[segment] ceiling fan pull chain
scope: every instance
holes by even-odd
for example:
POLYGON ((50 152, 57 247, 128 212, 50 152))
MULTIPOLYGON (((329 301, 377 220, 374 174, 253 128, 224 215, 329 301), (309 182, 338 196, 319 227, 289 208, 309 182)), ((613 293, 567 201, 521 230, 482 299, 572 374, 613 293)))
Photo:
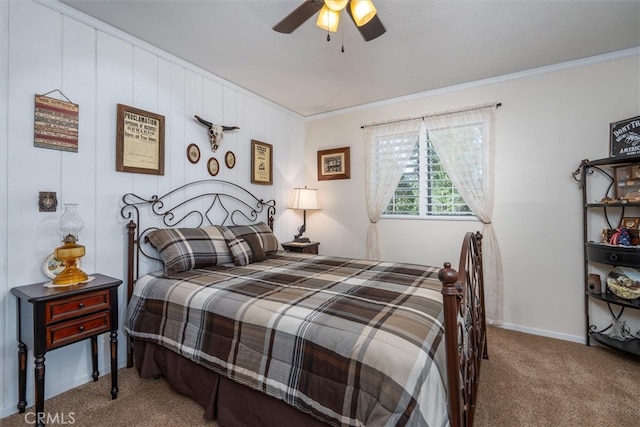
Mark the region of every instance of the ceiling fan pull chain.
MULTIPOLYGON (((341 52, 344 53, 345 49, 344 48, 344 32, 343 27, 340 28, 341 36, 341 44, 342 44, 341 48, 341 52)), ((342 11, 340 11, 341 19, 342 17, 342 11)))

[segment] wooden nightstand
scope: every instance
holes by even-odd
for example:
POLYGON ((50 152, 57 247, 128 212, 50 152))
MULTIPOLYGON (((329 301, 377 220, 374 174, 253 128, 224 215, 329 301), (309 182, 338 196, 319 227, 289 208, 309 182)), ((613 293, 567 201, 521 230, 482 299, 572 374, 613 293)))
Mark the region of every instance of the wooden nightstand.
POLYGON ((305 243, 299 242, 291 242, 287 242, 280 244, 286 251, 302 253, 313 254, 318 254, 318 250, 319 242, 311 242, 305 243))
POLYGON ((56 288, 43 287, 46 282, 12 288, 10 292, 17 297, 17 328, 19 359, 18 384, 19 398, 17 407, 22 414, 27 406, 26 395, 26 365, 28 349, 31 346, 35 359, 35 399, 36 421, 38 426, 44 425, 44 408, 45 352, 89 338, 91 341, 93 380, 97 381, 99 377, 97 347, 97 336, 110 331, 111 374, 112 384, 111 393, 112 399, 116 399, 118 391, 117 374, 118 287, 123 281, 99 274, 94 274, 95 279, 85 284, 56 288))

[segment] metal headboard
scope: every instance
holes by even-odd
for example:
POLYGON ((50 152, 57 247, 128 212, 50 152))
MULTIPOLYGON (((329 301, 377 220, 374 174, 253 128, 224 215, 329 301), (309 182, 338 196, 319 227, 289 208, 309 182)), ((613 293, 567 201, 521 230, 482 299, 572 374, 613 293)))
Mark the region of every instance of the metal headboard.
POLYGON ((149 248, 145 249, 149 233, 162 227, 177 227, 181 226, 198 227, 210 225, 238 225, 257 222, 262 218, 272 230, 276 209, 274 200, 267 201, 257 197, 243 187, 228 181, 212 179, 206 179, 191 182, 180 186, 160 196, 154 195, 148 198, 132 193, 125 194, 122 198, 123 206, 120 212, 122 217, 129 220, 127 225, 128 245, 128 288, 127 301, 129 300, 139 271, 140 255, 163 263, 160 258, 151 254, 149 248), (153 224, 143 226, 142 220, 147 220, 153 224), (143 209, 147 215, 140 215, 143 209))

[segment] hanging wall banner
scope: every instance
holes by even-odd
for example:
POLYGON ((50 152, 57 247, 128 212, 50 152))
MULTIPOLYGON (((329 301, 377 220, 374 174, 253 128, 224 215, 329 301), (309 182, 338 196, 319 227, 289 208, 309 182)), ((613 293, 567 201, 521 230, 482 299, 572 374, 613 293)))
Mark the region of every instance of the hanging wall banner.
POLYGON ((35 95, 34 134, 34 146, 38 147, 73 152, 78 152, 78 129, 79 107, 77 104, 60 100, 42 95, 35 95))

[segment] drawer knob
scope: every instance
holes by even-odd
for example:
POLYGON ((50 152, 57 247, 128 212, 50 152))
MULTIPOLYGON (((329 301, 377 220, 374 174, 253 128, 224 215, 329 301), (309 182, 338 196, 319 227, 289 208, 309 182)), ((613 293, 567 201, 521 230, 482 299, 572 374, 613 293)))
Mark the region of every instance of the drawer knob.
POLYGON ((80 302, 78 305, 79 308, 82 308, 86 305, 82 302, 80 302))
POLYGON ((85 330, 85 326, 79 326, 79 331, 81 331, 81 332, 85 330))
POLYGON ((618 255, 616 254, 611 254, 609 257, 610 260, 613 261, 617 261, 618 259, 618 255))

